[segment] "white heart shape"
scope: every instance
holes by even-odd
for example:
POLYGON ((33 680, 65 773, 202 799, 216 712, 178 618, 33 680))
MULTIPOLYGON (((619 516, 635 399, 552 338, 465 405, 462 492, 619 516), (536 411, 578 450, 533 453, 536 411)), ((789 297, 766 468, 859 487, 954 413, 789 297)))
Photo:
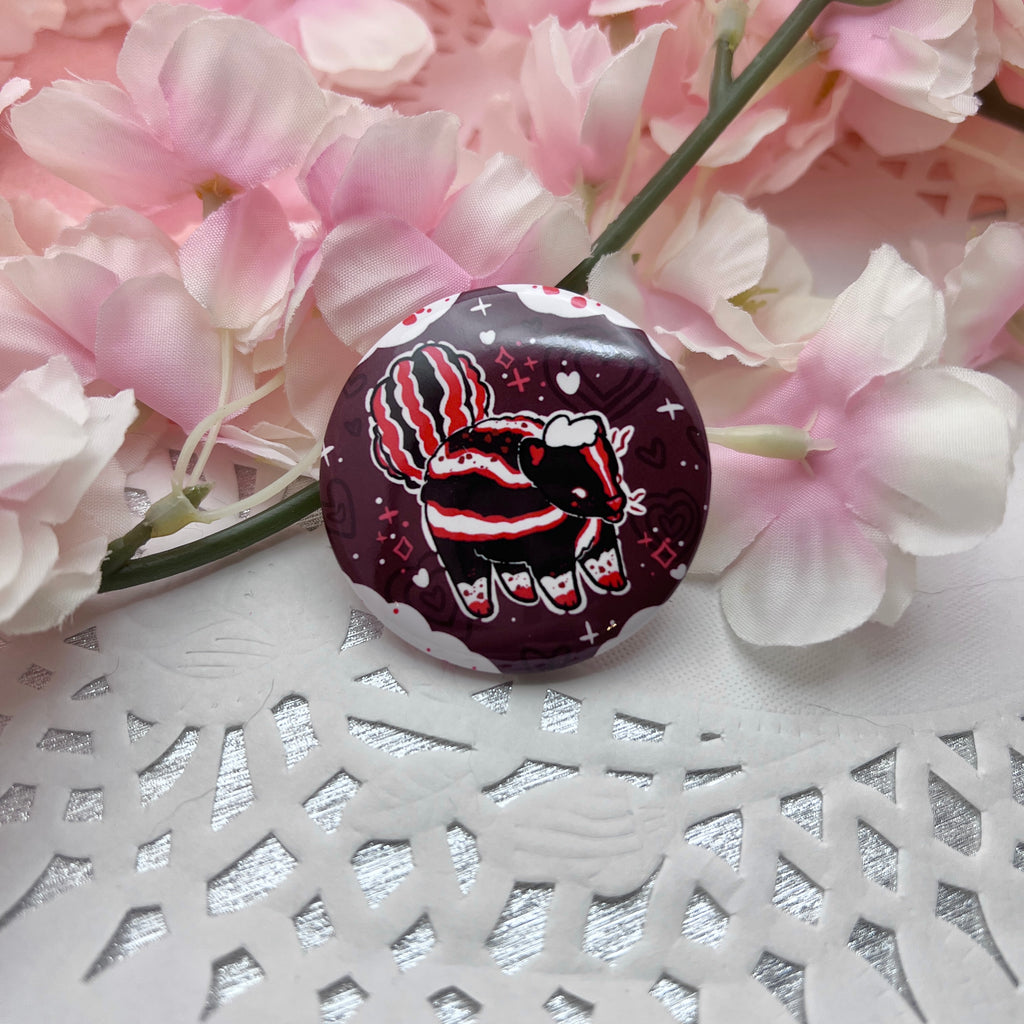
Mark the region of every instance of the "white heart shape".
POLYGON ((670 575, 677 580, 682 580, 687 572, 688 567, 686 563, 681 563, 671 570, 670 575))
POLYGON ((576 393, 580 385, 580 376, 578 371, 573 371, 570 373, 558 372, 556 376, 556 382, 559 388, 567 395, 572 395, 576 393))
POLYGON ((495 330, 486 330, 479 333, 479 340, 485 345, 490 345, 495 341, 496 335, 495 330))
POLYGON ((425 588, 429 582, 429 573, 426 568, 421 567, 414 575, 412 578, 413 583, 420 588, 425 588))

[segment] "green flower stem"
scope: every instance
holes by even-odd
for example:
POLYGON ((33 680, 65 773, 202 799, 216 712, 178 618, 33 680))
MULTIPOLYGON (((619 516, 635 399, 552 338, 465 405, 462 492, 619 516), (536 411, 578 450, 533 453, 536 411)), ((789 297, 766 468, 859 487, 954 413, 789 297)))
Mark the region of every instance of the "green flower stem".
POLYGON ((726 37, 719 37, 715 44, 715 57, 709 91, 709 110, 714 111, 720 107, 734 83, 733 76, 733 60, 734 48, 732 42, 726 37))
MULTIPOLYGON (((719 101, 620 214, 602 233, 594 244, 590 255, 559 282, 560 287, 579 292, 585 292, 590 271, 602 257, 624 248, 644 223, 659 207, 767 80, 832 0, 803 0, 737 78, 729 84, 720 86, 719 101)), ((720 47, 715 59, 718 66, 721 51, 720 47)))
POLYGON ((988 119, 1015 129, 1019 131, 1024 131, 1024 110, 1007 100, 1001 92, 997 84, 993 81, 987 85, 977 94, 981 102, 979 113, 988 119))
POLYGON ((161 553, 134 559, 122 568, 108 571, 107 564, 102 567, 100 593, 117 590, 155 581, 193 569, 227 556, 256 543, 299 521, 320 508, 319 483, 312 483, 272 507, 237 524, 198 540, 161 553))

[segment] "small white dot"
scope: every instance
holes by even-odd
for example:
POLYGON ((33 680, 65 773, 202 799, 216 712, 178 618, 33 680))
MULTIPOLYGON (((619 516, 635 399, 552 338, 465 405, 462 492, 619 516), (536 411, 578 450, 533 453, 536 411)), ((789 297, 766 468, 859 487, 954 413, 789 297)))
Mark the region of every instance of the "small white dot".
POLYGON ((396 536, 397 535, 393 533, 391 534, 390 535, 390 539, 394 540, 396 536))
POLYGON ((708 510, 708 505, 706 504, 704 505, 703 506, 703 510, 706 511, 708 510))
POLYGON ((380 559, 378 564, 380 565, 384 565, 385 564, 385 560, 383 558, 381 559, 380 559))
POLYGON ((655 527, 653 527, 652 530, 653 533, 657 533, 659 532, 659 528, 655 527))
POLYGON ((359 558, 359 554, 354 552, 352 556, 353 560, 357 560, 359 558))
POLYGON ((565 360, 563 360, 561 364, 563 367, 566 366, 567 366, 567 361, 565 360))
POLYGON ((508 378, 508 374, 506 373, 507 374, 502 374, 502 379, 505 380, 508 378))
POLYGON ((375 503, 379 505, 380 504, 382 504, 382 498, 380 497, 375 498, 375 503))
POLYGON ((686 460, 682 460, 680 464, 682 467, 686 467, 687 466, 687 462, 686 460))

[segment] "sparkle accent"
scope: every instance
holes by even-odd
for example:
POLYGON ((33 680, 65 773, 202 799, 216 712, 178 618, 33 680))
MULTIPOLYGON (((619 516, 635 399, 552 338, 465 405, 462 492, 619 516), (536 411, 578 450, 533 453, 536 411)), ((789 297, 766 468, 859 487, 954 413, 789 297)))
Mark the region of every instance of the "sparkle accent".
POLYGON ((204 1020, 217 1009, 240 995, 263 980, 265 974, 262 968, 244 948, 240 948, 212 964, 212 977, 207 1000, 200 1018, 204 1020))
POLYGON ((851 777, 857 782, 874 789, 894 803, 896 802, 896 781, 895 777, 896 749, 894 748, 861 765, 850 772, 851 777))
POLYGON ((504 370, 508 370, 515 361, 515 357, 510 354, 504 346, 501 346, 498 354, 495 358, 495 362, 504 370))
POLYGON ((498 714, 506 714, 510 703, 512 687, 511 682, 506 682, 472 694, 473 699, 490 710, 498 714))
POLYGON ((982 835, 981 813, 946 782, 933 772, 929 772, 929 782, 928 787, 933 817, 933 831, 935 838, 965 856, 972 856, 980 850, 982 835))
POLYGON ((493 959, 500 969, 507 974, 516 973, 542 951, 547 917, 554 890, 552 885, 519 883, 513 887, 497 922, 486 943, 493 959))
POLYGON ((269 893, 282 884, 295 868, 297 861, 272 833, 207 883, 207 910, 211 917, 239 911, 261 900, 269 893))
POLYGON ((650 553, 650 557, 667 570, 678 558, 678 553, 669 540, 663 539, 658 546, 650 553))
POLYGON ((475 882, 480 860, 475 836, 457 822, 453 822, 446 831, 446 840, 460 890, 464 896, 475 882))
POLYGON ((485 303, 482 297, 480 297, 476 305, 469 307, 469 310, 475 312, 480 312, 482 316, 486 317, 486 310, 491 307, 491 303, 485 303))
POLYGON ((392 550, 394 554, 404 561, 407 561, 414 551, 414 547, 406 536, 402 536, 395 544, 392 550))
POLYGON ((359 885, 371 909, 376 908, 400 885, 414 868, 411 847, 407 841, 389 842, 372 841, 365 844, 354 853, 351 862, 359 885))
POLYGON ((584 929, 582 948, 584 952, 610 963, 629 952, 642 938, 649 904, 657 873, 657 869, 640 888, 622 897, 612 898, 594 897, 591 902, 584 929))
POLYGON ((858 819, 857 836, 863 873, 866 878, 891 891, 896 892, 898 884, 898 849, 883 836, 864 821, 858 819))
POLYGON ((648 743, 661 742, 665 737, 666 725, 620 713, 615 715, 612 726, 612 738, 616 740, 648 743))
POLYGON ((395 678, 386 666, 372 672, 356 677, 355 682, 399 695, 407 695, 407 691, 395 678))
POLYGON ((199 728, 185 728, 169 748, 149 766, 141 771, 138 776, 141 804, 145 806, 169 791, 183 774, 198 745, 199 728))
POLYGON ((685 830, 684 838, 687 842, 704 848, 726 861, 733 869, 738 870, 741 852, 743 828, 741 813, 734 811, 710 817, 694 824, 685 830))
POLYGON ((482 792, 499 806, 503 806, 532 789, 548 783, 577 775, 580 769, 570 766, 527 760, 515 771, 492 785, 483 787, 482 792))
POLYGON ((0 798, 0 826, 21 822, 29 822, 37 788, 33 785, 13 783, 0 798))
POLYGON ((132 908, 125 914, 109 942, 87 971, 83 980, 88 981, 106 969, 138 953, 167 935, 169 931, 161 907, 157 906, 132 908))
POLYGON ((106 676, 101 675, 80 687, 71 697, 72 700, 78 701, 96 698, 107 694, 110 690, 110 686, 106 676))
POLYGON ((50 728, 46 732, 37 744, 37 748, 49 752, 91 756, 93 752, 92 733, 80 731, 50 728))
POLYGON ((922 1022, 926 1020, 916 1001, 910 988, 900 958, 895 934, 891 929, 887 929, 861 918, 857 921, 848 940, 848 947, 866 960, 907 1003, 922 1022))
POLYGON ((89 881, 93 876, 92 862, 86 858, 76 858, 66 857, 58 854, 53 857, 43 872, 16 903, 0 918, 0 930, 29 910, 43 905, 60 896, 65 894, 89 881))
POLYGON ((339 653, 367 642, 380 638, 383 634, 383 627, 379 620, 375 617, 368 613, 354 608, 351 612, 350 619, 346 635, 339 648, 339 653))
POLYGON ((422 915, 413 926, 391 945, 392 954, 396 965, 400 971, 404 972, 413 968, 429 954, 436 942, 436 933, 427 915, 422 915))
POLYGON ((290 768, 307 756, 319 743, 312 727, 308 702, 300 696, 293 694, 284 698, 271 710, 278 728, 285 755, 286 766, 290 768))
POLYGON ((650 995, 659 1001, 670 1016, 679 1024, 698 1024, 698 993, 696 989, 686 985, 667 974, 662 974, 649 991, 650 995))
POLYGON ((577 732, 582 705, 582 701, 554 690, 547 690, 542 709, 540 725, 541 729, 545 731, 558 733, 573 733, 577 732))
POLYGON ((657 412, 665 413, 669 415, 671 420, 674 422, 675 418, 675 412, 684 412, 684 406, 677 403, 674 403, 667 399, 666 402, 661 406, 657 408, 657 412))
POLYGON ((804 968, 800 965, 792 963, 765 951, 761 956, 752 973, 752 977, 759 982, 781 1002, 796 1021, 805 1024, 807 1019, 804 1002, 804 968))
POLYGON ((709 769, 688 771, 684 778, 683 789, 685 791, 718 783, 742 774, 743 770, 740 765, 709 769))
POLYGON ((811 835, 820 840, 823 834, 823 800, 821 792, 816 787, 801 792, 782 797, 780 801, 781 813, 811 835))
POLYGON ((346 976, 328 987, 318 991, 320 1006, 320 1024, 344 1024, 359 1008, 369 995, 350 976, 346 976))
POLYGON ((336 936, 335 929, 321 898, 317 896, 292 918, 293 924, 299 944, 303 950, 307 952, 326 943, 336 936))
POLYGON ((473 748, 464 744, 430 736, 410 730, 406 730, 381 722, 370 721, 351 717, 348 720, 351 735, 361 740, 371 747, 395 757, 404 757, 425 750, 467 751, 473 748))
POLYGON ((102 788, 93 789, 72 789, 64 813, 64 820, 68 822, 87 822, 102 821, 104 808, 104 797, 102 788))
POLYGON ((689 901, 682 925, 681 934, 692 941, 700 944, 716 947, 721 943, 725 936, 728 924, 728 916, 717 903, 703 888, 697 885, 689 901))
POLYGON ((450 987, 437 992, 428 999, 440 1024, 473 1024, 477 1020, 476 1016, 482 1005, 460 990, 454 987, 450 987))
POLYGON ((785 858, 780 856, 777 863, 776 884, 771 902, 779 909, 811 924, 817 924, 820 920, 823 902, 823 889, 785 858))
POLYGON ((138 847, 135 865, 136 872, 143 872, 168 866, 170 862, 171 846, 171 832, 168 831, 155 839, 138 847))
POLYGON ((99 650, 97 631, 96 626, 92 626, 85 629, 65 638, 63 642, 89 651, 95 652, 99 650))
POLYGON ((994 940, 984 915, 978 893, 939 882, 937 889, 936 906, 935 910, 936 916, 957 928, 974 941, 991 956, 1007 975, 1012 984, 1016 987, 1018 983, 1017 977, 1005 960, 994 940))
POLYGON ((359 789, 361 783, 342 769, 332 777, 303 803, 303 808, 312 820, 328 834, 332 834, 340 825, 343 811, 346 805, 359 789))

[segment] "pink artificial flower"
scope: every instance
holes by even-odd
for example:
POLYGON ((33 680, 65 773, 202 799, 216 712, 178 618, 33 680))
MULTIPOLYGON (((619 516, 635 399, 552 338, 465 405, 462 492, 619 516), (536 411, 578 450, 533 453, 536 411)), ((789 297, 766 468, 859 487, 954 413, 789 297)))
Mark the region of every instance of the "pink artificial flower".
POLYGON ((978 110, 977 92, 995 76, 999 55, 992 27, 992 4, 961 0, 936 3, 931 0, 902 0, 873 8, 832 5, 816 23, 815 34, 831 43, 826 59, 828 66, 847 74, 859 84, 844 111, 844 120, 881 154, 921 151, 940 145, 952 132, 952 127, 978 110))
MULTIPOLYGON (((825 326, 804 346, 795 373, 760 380, 762 391, 729 421, 731 425, 786 424, 819 440, 804 462, 766 458, 712 446, 713 484, 708 526, 692 571, 723 574, 721 596, 726 619, 741 638, 756 644, 801 645, 831 639, 871 619, 892 624, 902 615, 914 592, 914 557, 967 550, 998 525, 1003 515, 1012 455, 1020 439, 1020 398, 994 377, 936 363, 943 340, 943 305, 935 289, 888 247, 874 252, 862 276, 837 298, 825 326)), ((715 377, 693 381, 701 408, 714 408, 715 377)))
MULTIPOLYGON (((435 51, 434 39, 428 24, 413 7, 398 0, 200 0, 202 6, 246 18, 262 26, 291 45, 306 58, 323 86, 365 95, 386 96, 399 84, 413 79, 435 51)), ((149 0, 136 1, 131 8, 140 9, 149 0)))
POLYGON ((127 390, 109 397, 87 397, 69 361, 57 355, 40 368, 24 373, 0 393, 0 630, 9 633, 35 632, 56 626, 99 587, 99 568, 110 539, 131 524, 122 499, 126 473, 118 465, 115 457, 136 414, 133 394, 127 390))
POLYGON ((624 313, 648 331, 669 354, 680 359, 686 351, 704 353, 720 360, 729 355, 748 367, 766 364, 794 368, 804 341, 822 325, 830 302, 812 295, 813 277, 803 257, 761 213, 747 208, 738 198, 718 193, 703 213, 696 202, 690 205, 669 237, 648 256, 642 240, 638 240, 639 260, 624 251, 602 259, 591 274, 588 285, 591 296, 624 313))
MULTIPOLYGON (((700 167, 716 169, 713 188, 747 196, 779 191, 792 185, 835 140, 837 122, 851 86, 850 79, 824 68, 819 47, 809 41, 796 48, 777 71, 771 88, 755 98, 726 128, 699 161, 700 167)), ((649 118, 651 138, 663 154, 671 154, 708 114, 710 84, 718 26, 713 11, 703 4, 677 3, 670 10, 679 29, 665 38, 657 56, 644 108, 649 118)), ((782 22, 788 11, 765 1, 751 11, 734 57, 735 74, 740 74, 782 22)), ((661 8, 650 8, 637 16, 640 23, 667 16, 661 8)))
POLYGON ((555 282, 587 254, 590 240, 576 203, 550 195, 516 159, 500 154, 475 169, 476 160, 460 154, 470 171, 461 182, 457 120, 440 112, 408 118, 393 116, 369 125, 357 138, 329 127, 323 148, 314 154, 302 180, 312 203, 322 215, 324 236, 306 271, 318 309, 335 335, 355 351, 363 353, 388 327, 433 299, 472 288, 517 281, 555 282))
POLYGON ((565 30, 552 16, 533 28, 523 64, 520 82, 530 124, 531 165, 546 187, 562 195, 584 184, 604 184, 615 179, 623 166, 637 122, 660 39, 671 26, 659 23, 642 30, 634 41, 616 54, 601 29, 577 24, 565 30))
POLYGON ((176 248, 167 237, 142 216, 121 208, 94 214, 80 226, 68 229, 40 256, 32 254, 6 261, 0 268, 0 386, 7 386, 22 372, 38 368, 56 354, 65 357, 87 384, 104 375, 97 365, 96 334, 99 308, 123 281, 142 275, 173 272, 176 268, 176 248))
POLYGON ((326 117, 326 102, 308 66, 294 50, 253 23, 191 6, 154 6, 129 29, 116 68, 124 88, 98 81, 59 81, 11 110, 11 125, 18 142, 29 156, 62 177, 105 202, 143 209, 156 209, 196 192, 223 197, 257 186, 300 162, 326 117))

